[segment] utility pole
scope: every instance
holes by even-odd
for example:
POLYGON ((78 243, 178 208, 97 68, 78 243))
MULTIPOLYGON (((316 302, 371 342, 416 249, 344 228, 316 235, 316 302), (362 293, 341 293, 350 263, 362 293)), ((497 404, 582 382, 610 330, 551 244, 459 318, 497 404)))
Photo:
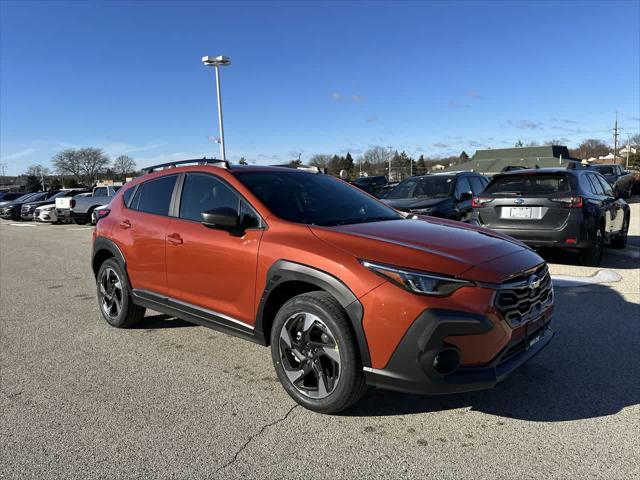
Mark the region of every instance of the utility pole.
POLYGON ((614 136, 614 163, 617 163, 617 149, 619 132, 618 123, 618 115, 616 110, 616 115, 614 127, 613 132, 614 130, 613 138, 614 136))
POLYGON ((626 147, 627 150, 626 155, 626 163, 625 170, 628 170, 629 166, 629 158, 631 147, 631 142, 630 135, 631 134, 627 133, 627 137, 628 139, 626 147))
POLYGON ((387 147, 389 150, 389 156, 388 175, 388 179, 389 183, 392 179, 391 178, 392 160, 392 146, 387 146, 387 147))

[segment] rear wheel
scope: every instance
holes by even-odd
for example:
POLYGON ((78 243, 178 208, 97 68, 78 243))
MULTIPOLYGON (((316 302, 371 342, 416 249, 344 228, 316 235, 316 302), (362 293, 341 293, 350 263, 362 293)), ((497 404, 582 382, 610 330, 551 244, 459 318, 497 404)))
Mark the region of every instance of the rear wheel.
POLYGON ((627 243, 629 226, 630 222, 630 217, 631 216, 627 215, 624 220, 623 225, 621 232, 612 239, 611 244, 611 248, 623 249, 626 247, 627 243))
POLYGON ((595 267, 599 265, 602 258, 604 247, 604 228, 600 224, 592 234, 593 242, 590 247, 580 250, 579 254, 581 263, 586 266, 591 266, 595 267))
POLYGON ((133 325, 139 322, 144 316, 145 312, 145 308, 135 305, 132 300, 130 294, 130 290, 125 272, 117 260, 113 258, 108 258, 100 267, 97 277, 97 293, 99 306, 103 317, 110 325, 120 328, 125 328, 133 325))
POLYGON ((88 222, 87 221, 86 217, 72 217, 73 222, 76 224, 80 225, 84 225, 88 222))
POLYGON ((297 402, 308 409, 323 413, 335 413, 340 412, 359 400, 366 391, 366 384, 355 340, 345 313, 337 301, 326 292, 311 292, 293 297, 282 306, 275 318, 271 335, 271 347, 273 363, 280 382, 289 395, 297 402))

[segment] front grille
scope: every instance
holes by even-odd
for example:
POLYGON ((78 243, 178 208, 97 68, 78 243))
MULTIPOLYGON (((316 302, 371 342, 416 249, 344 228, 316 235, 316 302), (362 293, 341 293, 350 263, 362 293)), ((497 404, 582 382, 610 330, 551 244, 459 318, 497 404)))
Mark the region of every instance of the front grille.
POLYGON ((498 310, 511 326, 515 327, 537 317, 542 313, 544 308, 553 303, 553 288, 548 268, 545 264, 532 271, 527 272, 502 284, 496 296, 495 305, 498 310))

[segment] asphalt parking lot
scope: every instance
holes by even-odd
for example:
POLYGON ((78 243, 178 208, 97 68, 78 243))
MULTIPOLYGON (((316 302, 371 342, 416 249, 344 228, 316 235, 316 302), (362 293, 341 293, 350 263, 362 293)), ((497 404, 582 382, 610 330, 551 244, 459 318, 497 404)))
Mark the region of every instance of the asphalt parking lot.
POLYGON ((633 198, 630 245, 625 251, 608 250, 600 268, 580 267, 572 255, 548 255, 556 288, 555 339, 544 352, 492 391, 445 397, 425 397, 371 390, 362 402, 340 416, 322 416, 296 406, 277 382, 268 349, 223 334, 148 311, 145 323, 130 331, 111 328, 102 319, 97 308, 94 281, 90 267, 91 227, 0 222, 1 373, 0 378, 0 477, 5 478, 463 478, 640 478, 640 198, 633 198))

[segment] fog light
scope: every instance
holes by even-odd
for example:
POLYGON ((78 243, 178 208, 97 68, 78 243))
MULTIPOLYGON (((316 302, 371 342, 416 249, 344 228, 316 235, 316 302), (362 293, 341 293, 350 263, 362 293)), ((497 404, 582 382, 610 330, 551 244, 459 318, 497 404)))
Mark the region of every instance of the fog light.
POLYGON ((449 374, 456 370, 459 366, 460 362, 460 355, 457 349, 446 349, 439 352, 434 358, 433 363, 433 367, 435 371, 443 375, 449 374))
POLYGON ((565 241, 566 244, 570 244, 575 245, 577 243, 577 239, 573 237, 568 237, 570 238, 566 238, 565 241))

